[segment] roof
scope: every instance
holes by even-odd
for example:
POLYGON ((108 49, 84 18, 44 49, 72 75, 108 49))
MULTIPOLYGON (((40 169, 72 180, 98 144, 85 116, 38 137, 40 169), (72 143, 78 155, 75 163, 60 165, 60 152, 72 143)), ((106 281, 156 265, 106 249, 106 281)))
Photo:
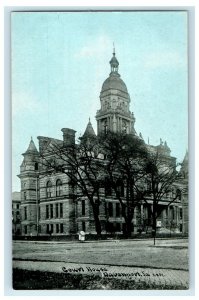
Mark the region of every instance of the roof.
POLYGON ((89 120, 89 122, 88 123, 85 131, 83 135, 83 137, 94 136, 96 136, 95 132, 90 121, 90 117, 89 120))
POLYGON ((114 54, 110 61, 111 66, 113 63, 113 65, 117 65, 118 67, 119 63, 116 57, 115 56, 114 54))
POLYGON ((29 144, 28 148, 25 153, 25 154, 32 153, 38 153, 38 151, 36 147, 32 138, 31 136, 31 140, 29 144))

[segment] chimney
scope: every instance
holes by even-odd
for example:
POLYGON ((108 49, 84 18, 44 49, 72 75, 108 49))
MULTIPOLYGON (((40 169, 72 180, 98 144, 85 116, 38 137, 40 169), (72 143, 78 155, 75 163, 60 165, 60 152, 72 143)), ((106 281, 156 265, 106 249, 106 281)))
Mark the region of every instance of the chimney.
POLYGON ((75 135, 76 131, 72 129, 66 128, 62 128, 61 131, 63 132, 63 136, 64 146, 68 146, 75 145, 75 135))

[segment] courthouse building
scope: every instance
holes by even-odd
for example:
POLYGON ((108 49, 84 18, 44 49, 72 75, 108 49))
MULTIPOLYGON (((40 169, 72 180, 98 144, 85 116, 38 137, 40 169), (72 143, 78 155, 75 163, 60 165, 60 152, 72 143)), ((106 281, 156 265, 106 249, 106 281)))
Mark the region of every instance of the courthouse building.
MULTIPOLYGON (((32 138, 27 149, 23 154, 23 159, 20 169, 19 177, 21 181, 21 223, 22 235, 38 235, 43 236, 48 235, 68 235, 77 234, 81 229, 88 234, 95 234, 95 227, 92 209, 87 198, 83 197, 75 201, 71 194, 71 187, 67 175, 61 172, 57 171, 52 174, 46 173, 45 169, 41 167, 40 160, 42 156, 48 155, 48 149, 53 144, 60 146, 75 141, 75 130, 68 128, 62 128, 63 140, 38 135, 39 149, 37 149, 32 138)), ((100 109, 96 112, 97 128, 97 133, 95 133, 90 120, 85 130, 84 136, 91 135, 95 136, 103 132, 124 132, 127 134, 137 134, 134 128, 135 120, 134 114, 130 110, 130 97, 127 88, 118 71, 119 64, 114 51, 113 56, 110 62, 111 71, 108 77, 104 82, 100 93, 100 109)), ((170 201, 171 193, 159 202, 161 213, 157 221, 158 231, 167 233, 171 232, 188 234, 188 152, 186 154, 179 173, 178 180, 174 183, 172 193, 179 195, 174 202, 168 206, 170 201)), ((121 234, 124 222, 121 212, 120 204, 113 193, 106 194, 105 192, 101 194, 102 199, 100 209, 100 220, 102 223, 102 233, 107 234, 114 233, 121 234)), ((151 210, 152 200, 149 199, 147 204, 143 201, 136 207, 133 222, 133 233, 141 232, 146 233, 151 231, 151 210)), ((170 150, 166 142, 160 141, 160 145, 156 146, 150 145, 145 146, 150 150, 158 150, 168 161, 175 160, 170 154, 170 150)))

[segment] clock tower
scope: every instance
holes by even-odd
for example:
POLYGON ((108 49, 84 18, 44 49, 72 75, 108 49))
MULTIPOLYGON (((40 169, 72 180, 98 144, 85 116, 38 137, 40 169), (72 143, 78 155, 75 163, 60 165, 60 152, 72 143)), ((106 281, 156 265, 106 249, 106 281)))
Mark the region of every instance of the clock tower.
POLYGON ((96 116, 97 124, 97 134, 104 133, 109 131, 122 133, 123 132, 128 134, 135 133, 134 125, 135 121, 134 114, 130 112, 129 107, 130 101, 130 97, 128 93, 127 88, 124 82, 121 78, 119 72, 118 74, 119 63, 116 57, 115 53, 115 49, 113 49, 113 56, 110 61, 111 71, 108 78, 104 82, 101 89, 100 98, 101 108, 97 112, 96 116))

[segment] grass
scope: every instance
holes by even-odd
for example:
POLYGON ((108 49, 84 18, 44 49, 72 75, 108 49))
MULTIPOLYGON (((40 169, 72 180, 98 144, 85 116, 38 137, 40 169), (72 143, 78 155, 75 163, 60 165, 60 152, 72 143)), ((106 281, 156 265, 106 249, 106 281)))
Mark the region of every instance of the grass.
POLYGON ((103 278, 97 275, 68 274, 64 273, 43 272, 37 271, 33 271, 18 269, 13 269, 13 288, 17 290, 183 290, 188 288, 185 286, 181 286, 157 285, 153 283, 141 282, 137 282, 133 280, 125 280, 113 278, 103 278))

